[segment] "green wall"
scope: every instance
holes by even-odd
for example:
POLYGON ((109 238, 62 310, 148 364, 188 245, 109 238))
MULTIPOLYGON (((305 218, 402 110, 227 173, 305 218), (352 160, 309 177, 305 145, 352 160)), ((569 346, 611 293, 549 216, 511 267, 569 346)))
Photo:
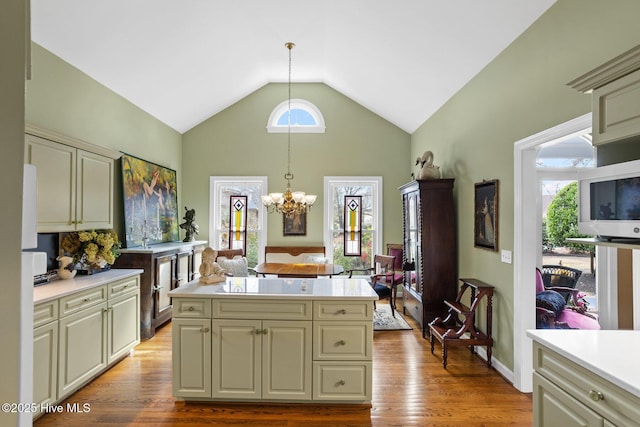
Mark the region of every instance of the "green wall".
POLYGON ((445 177, 455 178, 459 252, 459 276, 474 277, 496 286, 493 315, 495 347, 494 356, 509 369, 513 369, 513 265, 500 262, 500 253, 473 248, 473 184, 486 179, 499 179, 499 249, 513 250, 514 231, 513 186, 514 142, 589 112, 591 107, 589 95, 581 94, 567 86, 568 82, 640 43, 640 3, 636 0, 560 0, 523 34, 416 131, 412 136, 411 159, 428 149, 434 151, 435 163, 441 166, 445 177))
MULTIPOLYGON (((95 144, 121 151, 176 170, 179 184, 181 180, 182 158, 182 138, 181 134, 157 120, 128 101, 40 46, 32 42, 33 78, 27 82, 26 109, 26 119, 27 123, 95 144)), ((117 230, 123 239, 121 186, 117 184, 115 198, 117 230)))
MULTIPOLYGON (((402 242, 402 211, 398 187, 410 180, 411 169, 409 163, 410 135, 324 84, 292 84, 292 98, 303 98, 315 104, 324 115, 327 131, 323 134, 291 134, 291 171, 295 176, 291 188, 319 196, 308 217, 307 236, 282 236, 282 215, 270 214, 268 221, 268 245, 323 244, 323 177, 351 175, 370 176, 383 176, 384 215, 384 231, 383 242, 402 242)), ((283 176, 287 169, 287 134, 267 134, 266 125, 271 112, 278 104, 287 99, 287 85, 275 83, 264 86, 240 101, 202 123, 183 135, 183 197, 189 208, 195 208, 200 231, 198 238, 208 239, 209 195, 209 177, 233 175, 268 176, 269 191, 285 191, 286 182, 283 176)))

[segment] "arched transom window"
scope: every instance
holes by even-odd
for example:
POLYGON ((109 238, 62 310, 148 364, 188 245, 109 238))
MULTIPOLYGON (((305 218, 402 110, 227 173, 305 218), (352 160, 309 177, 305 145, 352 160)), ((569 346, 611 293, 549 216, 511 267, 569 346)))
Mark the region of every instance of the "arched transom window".
MULTIPOLYGON (((325 124, 323 116, 319 109, 312 103, 303 99, 291 99, 291 133, 325 133, 325 124)), ((289 126, 289 100, 285 100, 273 109, 268 121, 267 128, 269 133, 284 133, 288 132, 289 126)))

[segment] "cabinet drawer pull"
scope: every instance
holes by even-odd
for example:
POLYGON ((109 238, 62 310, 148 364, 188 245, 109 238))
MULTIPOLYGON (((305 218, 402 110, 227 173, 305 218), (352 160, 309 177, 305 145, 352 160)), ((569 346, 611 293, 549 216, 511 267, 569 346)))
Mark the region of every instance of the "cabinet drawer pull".
POLYGON ((196 309, 192 306, 189 306, 188 309, 188 311, 193 311, 196 309))
POLYGON ((338 381, 337 384, 337 385, 342 386, 346 384, 346 381, 342 379, 338 381))
POLYGON ((88 302, 92 300, 92 298, 85 298, 84 297, 83 302, 88 302))
POLYGON ((604 400, 604 396, 601 392, 593 390, 590 390, 589 392, 589 396, 593 401, 597 401, 604 400))
POLYGON ((340 314, 345 315, 347 314, 347 311, 344 309, 340 309, 342 310, 338 310, 336 314, 340 314))
POLYGON ((109 307, 104 309, 103 310, 104 313, 111 312, 113 309, 113 307, 109 307))
POLYGON ((341 340, 337 342, 337 345, 342 346, 346 345, 346 342, 343 340, 341 340))

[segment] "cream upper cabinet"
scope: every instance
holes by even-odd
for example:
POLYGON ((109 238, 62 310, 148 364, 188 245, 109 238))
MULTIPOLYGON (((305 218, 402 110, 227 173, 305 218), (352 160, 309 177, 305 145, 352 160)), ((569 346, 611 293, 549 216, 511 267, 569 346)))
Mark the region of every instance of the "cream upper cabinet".
POLYGON ((640 45, 631 49, 599 66, 567 84, 582 93, 592 93, 592 106, 593 114, 592 139, 593 145, 597 145, 634 138, 640 135, 640 45))
MULTIPOLYGON (((71 140, 60 142, 44 137, 27 133, 25 140, 25 162, 35 165, 37 169, 37 178, 38 232, 54 232, 113 228, 114 202, 114 160, 120 154, 98 147, 94 147, 87 143, 81 144, 71 140)), ((57 140, 65 140, 60 135, 57 140)))
POLYGON ((598 145, 640 135, 640 70, 632 73, 594 90, 592 95, 593 113, 593 123, 592 138, 594 145, 598 145))

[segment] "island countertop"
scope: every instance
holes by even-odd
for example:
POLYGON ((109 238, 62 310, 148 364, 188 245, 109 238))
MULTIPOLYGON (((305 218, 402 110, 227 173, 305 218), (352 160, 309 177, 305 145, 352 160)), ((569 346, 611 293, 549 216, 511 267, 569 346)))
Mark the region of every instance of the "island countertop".
POLYGON ((640 353, 640 331, 624 330, 559 330, 543 329, 545 330, 527 330, 527 335, 535 341, 574 362, 636 396, 640 397, 640 372, 637 368, 638 364, 637 358, 640 353))
POLYGON ((197 281, 192 281, 169 292, 170 297, 190 298, 188 297, 224 298, 253 297, 269 299, 280 299, 284 297, 292 299, 312 299, 336 298, 354 300, 377 300, 378 296, 369 284, 364 279, 332 278, 309 279, 293 278, 284 278, 230 277, 218 284, 202 284, 197 281))

